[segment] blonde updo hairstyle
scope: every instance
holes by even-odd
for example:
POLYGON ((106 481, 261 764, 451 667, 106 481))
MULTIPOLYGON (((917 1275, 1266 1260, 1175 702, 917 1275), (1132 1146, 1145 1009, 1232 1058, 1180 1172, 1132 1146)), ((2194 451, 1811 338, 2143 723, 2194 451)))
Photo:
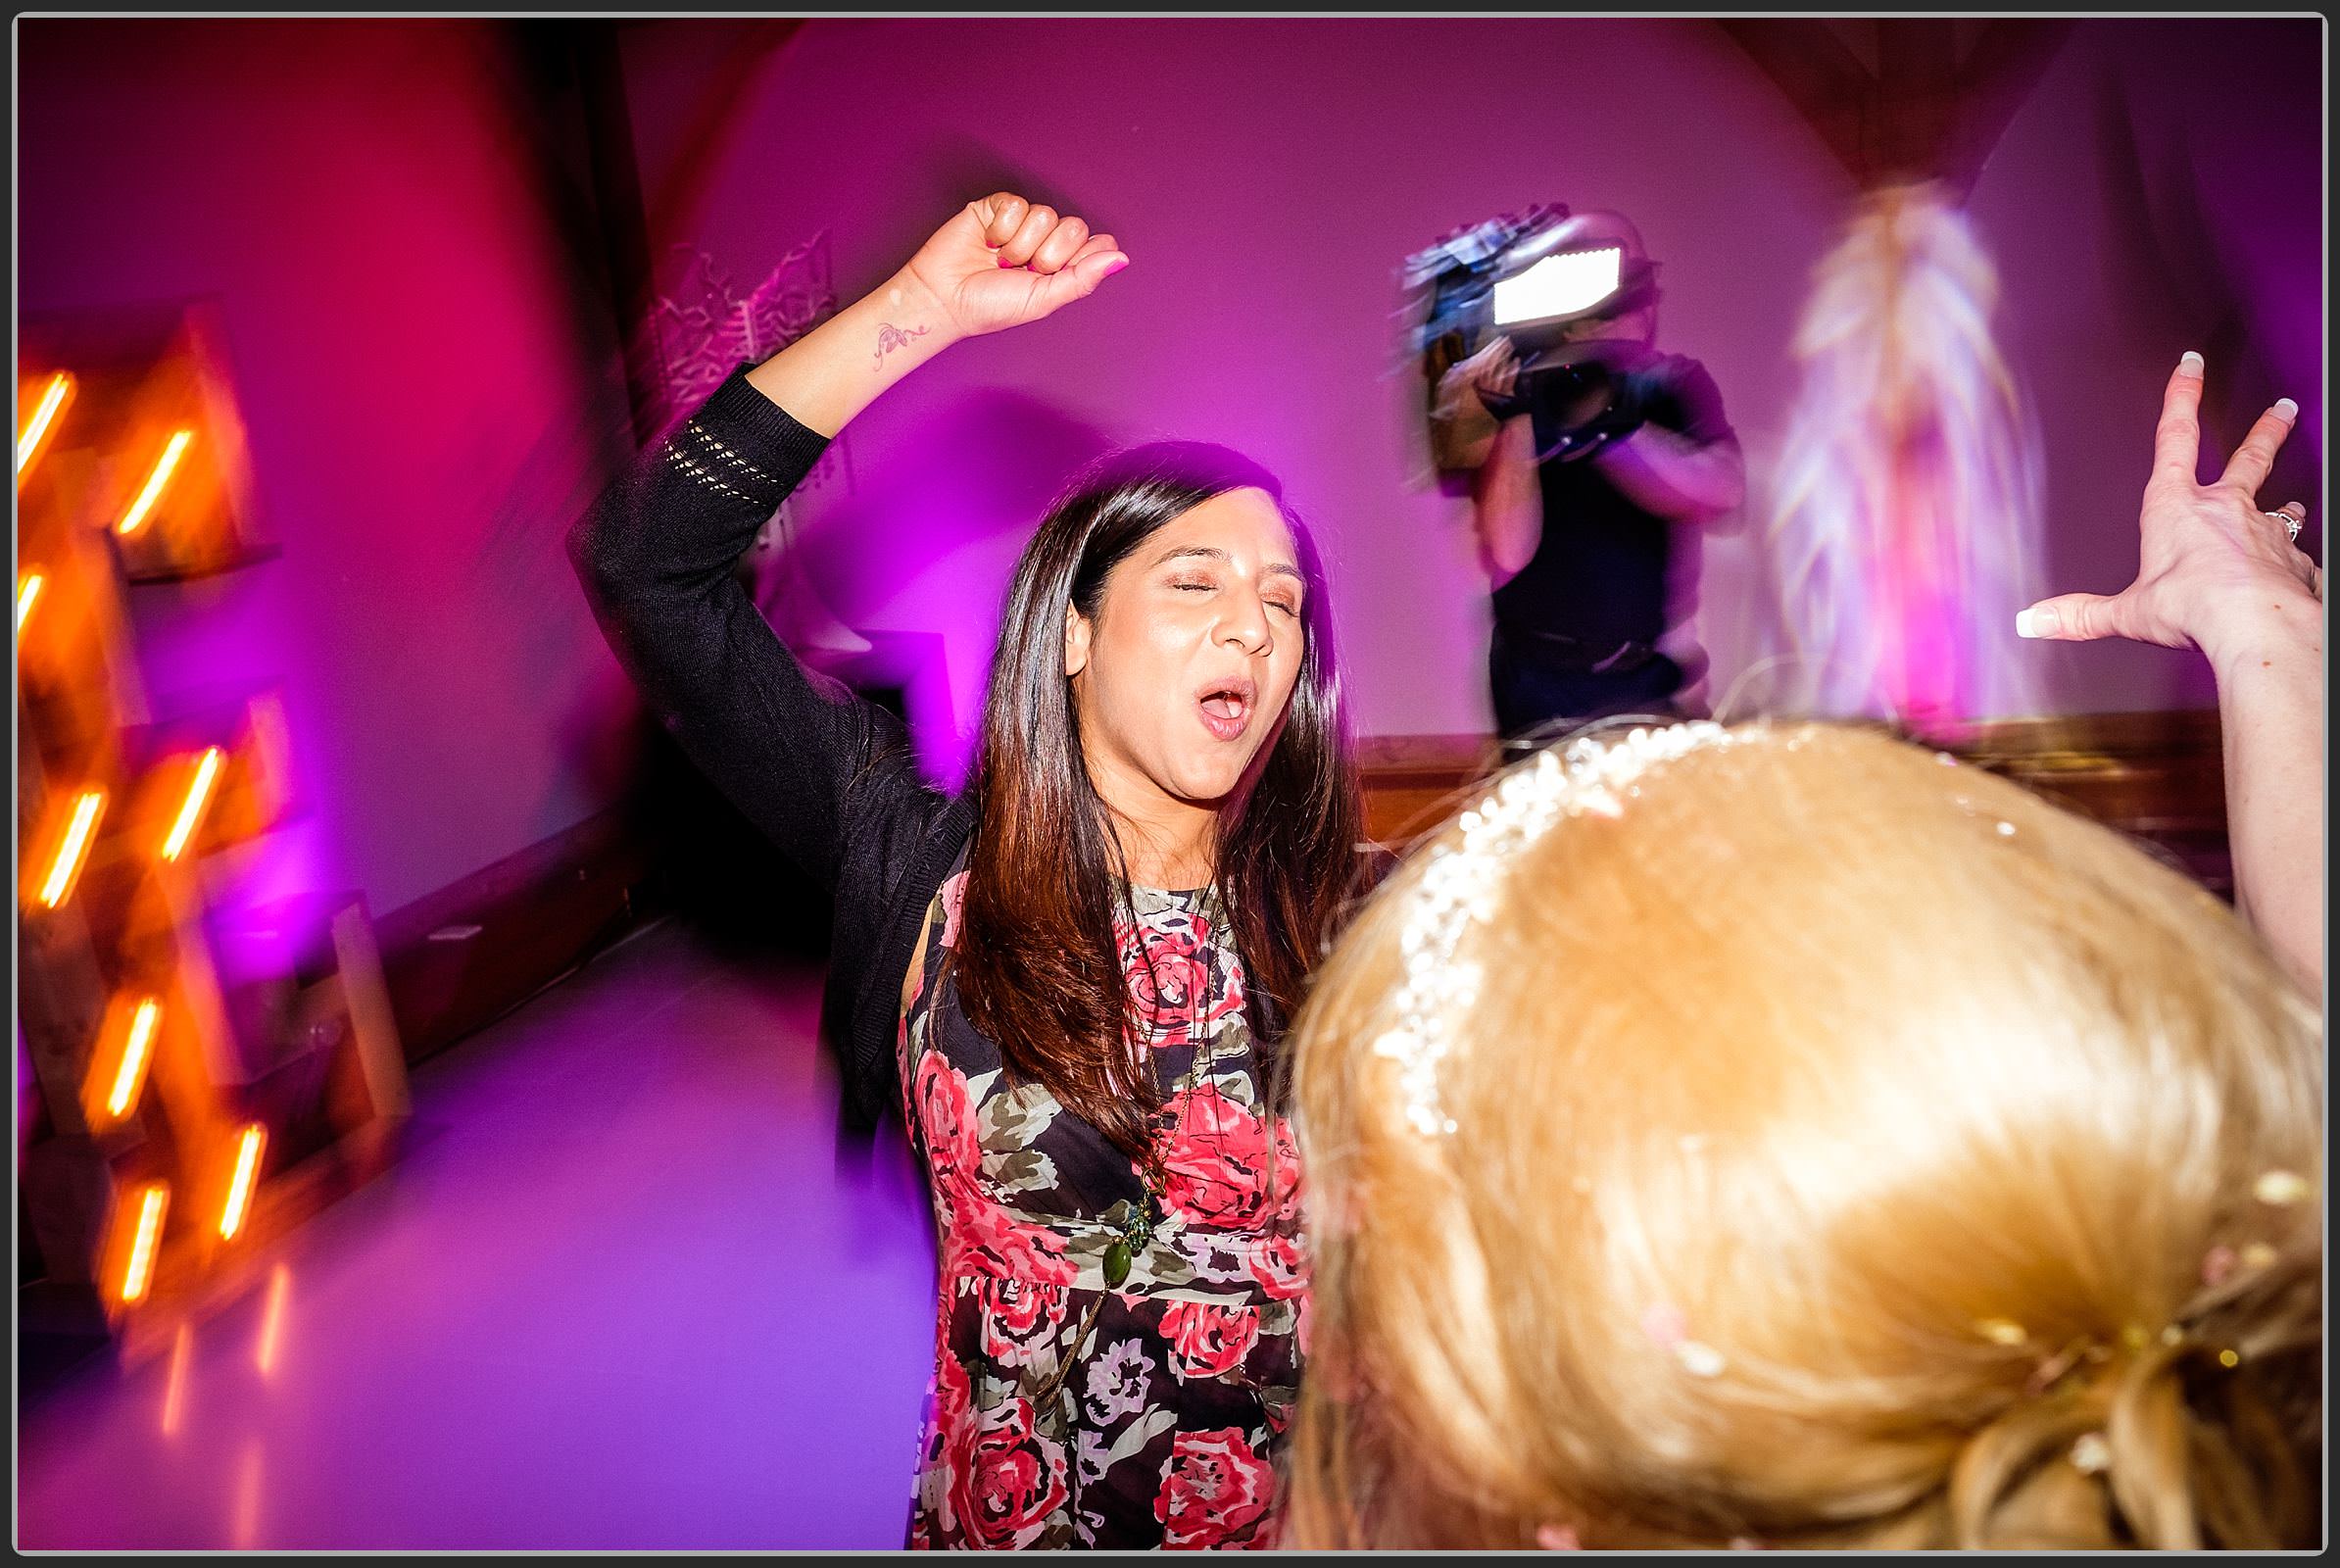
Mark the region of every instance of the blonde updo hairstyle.
POLYGON ((1467 872, 1489 902, 1454 955, 1482 972, 1475 994, 1444 1002, 1435 1112, 1451 1130, 1422 1131, 1420 1089, 1377 1044, 1398 1029, 1407 921, 1422 911, 1428 868, 1462 852, 1451 822, 1373 896, 1299 1018, 1292 1065, 1316 1255, 1311 1360, 1295 1425, 1287 1541, 1300 1546, 1428 1546, 2288 1547, 2314 1544, 2320 1467, 2321 1023, 2222 902, 2116 835, 2000 778, 1865 728, 1746 725, 1628 777, 1609 811, 1580 810, 1467 872))

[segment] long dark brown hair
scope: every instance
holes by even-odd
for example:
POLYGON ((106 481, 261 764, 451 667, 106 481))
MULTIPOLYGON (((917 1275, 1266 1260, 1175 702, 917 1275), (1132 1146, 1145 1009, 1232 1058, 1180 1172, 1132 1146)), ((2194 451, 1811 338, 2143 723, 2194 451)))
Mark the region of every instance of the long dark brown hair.
POLYGON ((1264 1080, 1275 1043, 1352 891, 1362 813, 1342 710, 1322 564, 1309 533, 1266 469, 1224 447, 1175 441, 1132 449, 1099 462, 1051 509, 1017 564, 993 667, 974 785, 980 812, 965 887, 953 972, 964 1015, 997 1045, 1010 1082, 1037 1082, 1134 1159, 1142 1156, 1161 1095, 1133 1040, 1138 1030, 1115 934, 1115 907, 1127 901, 1125 861, 1113 827, 1089 776, 1063 657, 1068 608, 1095 621, 1112 569, 1160 529, 1199 503, 1236 489, 1258 488, 1275 501, 1292 534, 1303 578, 1301 663, 1280 726, 1222 809, 1216 853, 1217 885, 1245 972, 1247 1008, 1264 1080))

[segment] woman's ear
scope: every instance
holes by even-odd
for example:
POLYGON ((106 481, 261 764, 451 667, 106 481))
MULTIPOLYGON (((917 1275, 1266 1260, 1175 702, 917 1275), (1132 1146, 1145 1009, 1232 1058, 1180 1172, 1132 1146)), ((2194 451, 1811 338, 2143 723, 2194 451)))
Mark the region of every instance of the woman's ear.
POLYGON ((1072 605, 1068 603, 1064 638, 1064 668, 1067 679, 1077 676, 1085 669, 1089 659, 1091 632, 1090 622, 1072 605))

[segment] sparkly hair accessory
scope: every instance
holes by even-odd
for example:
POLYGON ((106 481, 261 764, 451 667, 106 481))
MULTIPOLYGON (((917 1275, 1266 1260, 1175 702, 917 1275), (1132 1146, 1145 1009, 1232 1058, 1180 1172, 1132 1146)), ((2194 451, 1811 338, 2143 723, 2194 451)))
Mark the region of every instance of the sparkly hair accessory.
POLYGON ((1451 1011, 1475 999, 1483 977, 1480 967, 1456 956, 1463 938, 1474 922, 1487 919, 1493 908, 1502 861, 1533 844, 1559 818, 1584 814, 1620 815, 1638 776, 1650 767, 1705 746, 1730 744, 1735 736, 1721 724, 1702 720, 1650 729, 1637 726, 1611 743, 1585 735, 1557 750, 1547 749, 1504 778, 1491 795, 1460 816, 1461 842, 1433 849, 1399 937, 1404 971, 1394 1004, 1398 1022, 1375 1041, 1374 1052, 1398 1063, 1409 1121, 1425 1138, 1455 1131, 1439 1101, 1437 1072, 1450 1047, 1451 1011))

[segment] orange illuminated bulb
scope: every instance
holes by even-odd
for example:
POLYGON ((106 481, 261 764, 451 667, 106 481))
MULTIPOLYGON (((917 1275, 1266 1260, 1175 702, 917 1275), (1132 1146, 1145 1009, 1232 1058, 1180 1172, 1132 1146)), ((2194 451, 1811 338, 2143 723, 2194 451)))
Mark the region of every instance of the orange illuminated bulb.
POLYGON ((219 747, 211 747, 204 752, 186 798, 162 853, 164 859, 174 861, 184 850, 201 817, 210 794, 223 763, 223 754, 219 747))
POLYGON ((232 1239, 240 1229, 249 1209, 249 1201, 257 1177, 261 1155, 266 1140, 265 1129, 260 1123, 246 1125, 240 1137, 237 1162, 219 1223, 219 1234, 224 1239, 232 1239))
POLYGON ((149 1058, 160 1011, 159 1003, 150 997, 141 1003, 133 1015, 123 1053, 107 1104, 109 1113, 118 1119, 125 1115, 135 1101, 149 1058))
POLYGON ((16 609, 16 632, 20 639, 26 620, 45 584, 42 572, 35 570, 26 572, 21 580, 16 609))
POLYGON ((161 1183, 152 1183, 140 1195, 140 1208, 136 1234, 122 1284, 121 1298, 126 1305, 144 1298, 150 1283, 168 1199, 168 1187, 161 1183))
POLYGON ((116 527, 118 534, 127 536, 141 526, 162 494, 195 433, 190 429, 182 429, 173 433, 140 494, 116 527))
POLYGON ((51 377, 39 402, 17 442, 16 467, 20 480, 73 393, 73 379, 66 372, 58 372, 51 377))
POLYGON ((63 842, 40 893, 41 904, 50 908, 58 907, 69 895, 85 858, 94 828, 105 804, 104 792, 86 789, 79 797, 63 842))

